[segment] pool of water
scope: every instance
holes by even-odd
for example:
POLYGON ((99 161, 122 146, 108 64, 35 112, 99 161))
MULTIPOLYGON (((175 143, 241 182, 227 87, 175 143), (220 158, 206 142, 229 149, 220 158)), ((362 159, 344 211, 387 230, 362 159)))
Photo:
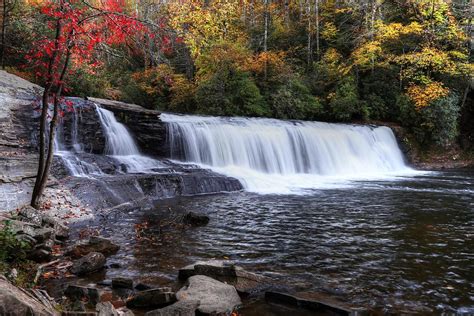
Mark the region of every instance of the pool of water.
POLYGON ((232 260, 249 270, 267 275, 304 289, 328 293, 353 304, 383 311, 459 312, 474 313, 474 171, 464 170, 423 174, 415 177, 398 178, 387 181, 368 181, 350 182, 340 188, 307 191, 305 195, 260 195, 246 192, 188 197, 157 201, 154 210, 136 210, 99 216, 94 221, 77 224, 77 231, 87 226, 115 239, 123 248, 108 261, 120 263, 121 268, 107 270, 107 278, 119 275, 159 283, 175 279, 178 268, 197 260, 214 258, 232 260), (208 214, 211 219, 206 227, 182 229, 174 225, 173 214, 182 208, 208 214), (163 213, 170 214, 163 220, 163 213))

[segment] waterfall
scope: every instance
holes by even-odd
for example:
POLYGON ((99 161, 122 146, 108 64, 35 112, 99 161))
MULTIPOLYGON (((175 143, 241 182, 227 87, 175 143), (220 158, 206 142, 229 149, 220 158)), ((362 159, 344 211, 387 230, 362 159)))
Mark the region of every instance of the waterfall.
POLYGON ((96 105, 96 108, 103 131, 106 138, 106 146, 105 153, 113 157, 125 166, 128 173, 146 173, 152 172, 152 169, 162 167, 162 164, 156 160, 145 156, 141 154, 132 136, 124 125, 118 122, 113 112, 102 108, 96 105))
POLYGON ((160 119, 167 124, 169 142, 172 158, 177 160, 206 166, 218 172, 238 178, 247 190, 264 193, 289 193, 299 189, 326 187, 332 184, 357 179, 377 178, 414 172, 405 163, 395 137, 390 128, 316 122, 286 121, 271 119, 243 118, 225 118, 162 114, 160 119))

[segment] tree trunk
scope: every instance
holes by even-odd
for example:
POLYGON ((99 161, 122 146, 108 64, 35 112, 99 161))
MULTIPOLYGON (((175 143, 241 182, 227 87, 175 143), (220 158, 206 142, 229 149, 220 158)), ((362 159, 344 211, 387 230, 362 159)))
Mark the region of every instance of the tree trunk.
POLYGON ((319 62, 320 50, 320 30, 319 11, 319 0, 315 0, 314 8, 315 12, 315 16, 316 22, 315 20, 316 42, 316 53, 317 59, 319 62))
MULTIPOLYGON (((263 51, 266 52, 267 52, 268 48, 268 35, 269 19, 268 0, 264 0, 264 36, 263 51)), ((267 66, 267 62, 265 59, 264 70, 264 78, 266 82, 267 77, 267 73, 268 71, 267 66)))
POLYGON ((307 0, 306 6, 307 20, 307 65, 310 66, 312 62, 312 21, 311 0, 307 0))
POLYGON ((0 62, 2 69, 5 69, 4 57, 5 51, 5 47, 6 43, 5 42, 5 36, 8 12, 7 3, 8 0, 3 0, 2 13, 2 23, 1 38, 0 57, 0 62))

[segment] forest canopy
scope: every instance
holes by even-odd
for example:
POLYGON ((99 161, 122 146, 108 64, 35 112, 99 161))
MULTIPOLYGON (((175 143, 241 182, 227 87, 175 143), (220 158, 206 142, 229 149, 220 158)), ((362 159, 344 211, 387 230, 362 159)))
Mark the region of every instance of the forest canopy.
MULTIPOLYGON (((395 122, 407 128, 421 144, 447 146, 459 139, 460 132, 472 144, 474 135, 473 128, 472 76, 474 69, 472 54, 472 8, 469 0, 450 1, 434 0, 366 0, 362 1, 306 0, 106 0, 120 8, 120 14, 132 16, 149 30, 119 41, 103 40, 90 52, 93 62, 75 62, 67 79, 65 93, 70 95, 103 97, 125 101, 164 111, 218 115, 261 116, 287 119, 318 120, 340 122, 395 122)), ((1 63, 7 69, 35 82, 42 83, 28 57, 32 47, 37 44, 39 32, 54 38, 47 27, 47 12, 42 10, 49 0, 3 0, 1 63)), ((66 1, 76 7, 94 6, 94 1, 66 1)))

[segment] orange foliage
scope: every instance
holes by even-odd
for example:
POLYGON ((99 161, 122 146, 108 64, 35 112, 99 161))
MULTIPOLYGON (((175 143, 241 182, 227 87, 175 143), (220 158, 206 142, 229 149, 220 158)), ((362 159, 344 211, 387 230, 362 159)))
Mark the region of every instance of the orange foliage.
POLYGON ((408 87, 407 92, 408 96, 414 103, 417 109, 420 109, 429 105, 434 101, 443 97, 447 96, 449 92, 449 89, 445 87, 442 83, 438 82, 432 82, 425 85, 421 86, 414 84, 408 87))

